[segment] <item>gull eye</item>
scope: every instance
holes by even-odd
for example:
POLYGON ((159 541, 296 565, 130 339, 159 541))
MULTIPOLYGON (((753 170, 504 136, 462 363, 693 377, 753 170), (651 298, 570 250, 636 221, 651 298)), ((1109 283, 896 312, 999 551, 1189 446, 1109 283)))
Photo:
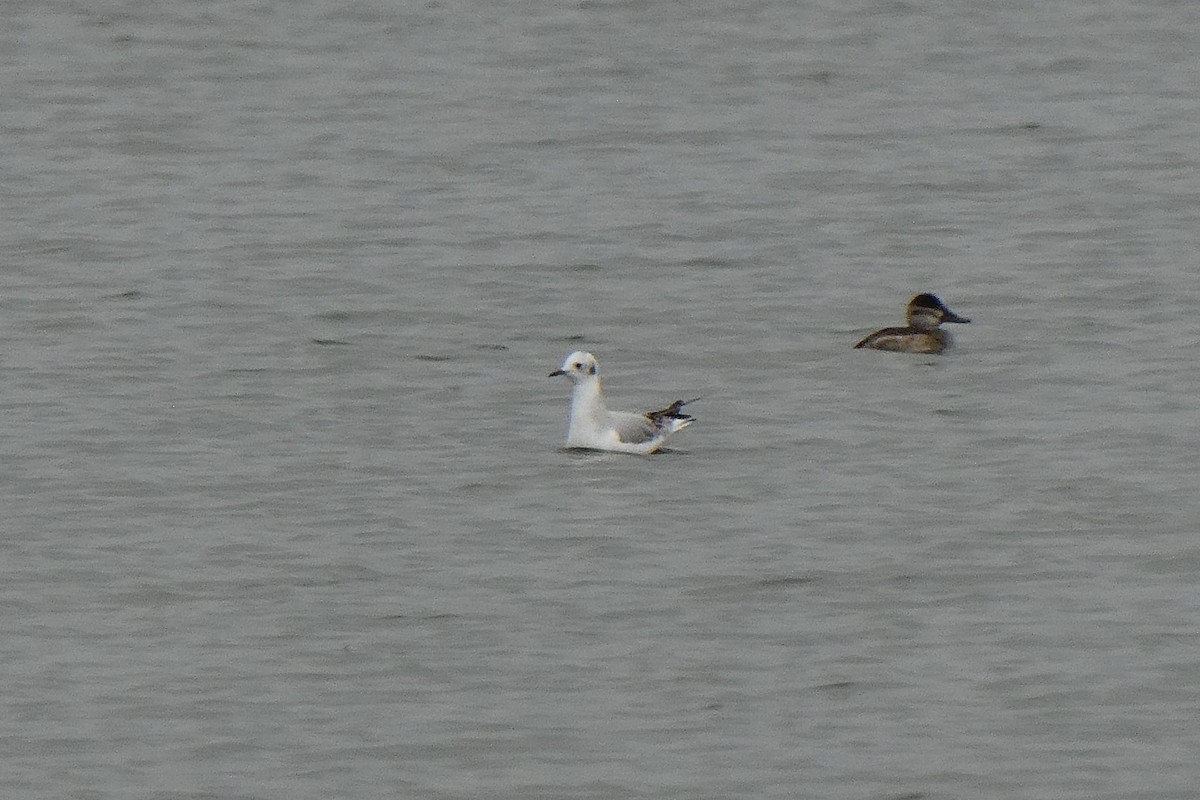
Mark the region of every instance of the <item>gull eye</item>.
POLYGON ((578 362, 576 362, 573 366, 574 369, 578 370, 582 370, 582 363, 578 362))

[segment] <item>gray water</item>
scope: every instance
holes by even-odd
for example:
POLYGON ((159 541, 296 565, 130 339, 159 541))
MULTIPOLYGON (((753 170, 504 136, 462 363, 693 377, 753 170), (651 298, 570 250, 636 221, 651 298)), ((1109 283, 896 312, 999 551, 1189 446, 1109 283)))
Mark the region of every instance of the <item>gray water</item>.
POLYGON ((1197 499, 1200 177, 1200 8, 1190 2, 696 2, 64 2, 8 2, 0 28, 3 484, 0 796, 16 798, 882 798, 1194 798, 1200 783, 1200 503, 1197 499), (545 377, 575 348, 596 352, 614 405, 635 410, 698 395, 694 424, 654 458, 563 451, 568 383, 545 377), (850 349, 870 329, 896 323, 914 291, 935 291, 972 322, 944 358, 850 349))

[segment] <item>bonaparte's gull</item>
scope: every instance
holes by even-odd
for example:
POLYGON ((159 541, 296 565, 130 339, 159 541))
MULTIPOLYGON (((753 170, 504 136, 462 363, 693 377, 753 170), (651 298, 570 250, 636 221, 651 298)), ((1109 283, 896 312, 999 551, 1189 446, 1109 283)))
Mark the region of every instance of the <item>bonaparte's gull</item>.
POLYGON ((567 356, 560 368, 550 373, 550 377, 566 375, 573 382, 566 446, 639 454, 652 454, 664 445, 669 435, 691 424, 695 418, 680 412, 683 406, 690 401, 678 400, 659 410, 643 413, 609 411, 604 402, 596 358, 591 353, 576 351, 567 356))

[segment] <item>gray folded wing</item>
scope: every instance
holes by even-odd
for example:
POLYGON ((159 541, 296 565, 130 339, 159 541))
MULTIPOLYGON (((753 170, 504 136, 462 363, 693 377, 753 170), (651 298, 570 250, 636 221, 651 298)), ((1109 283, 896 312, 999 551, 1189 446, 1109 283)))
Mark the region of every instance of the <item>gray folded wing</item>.
POLYGON ((639 444, 653 439, 662 433, 660 429, 651 419, 644 415, 624 412, 611 412, 611 422, 621 442, 632 444, 639 444))

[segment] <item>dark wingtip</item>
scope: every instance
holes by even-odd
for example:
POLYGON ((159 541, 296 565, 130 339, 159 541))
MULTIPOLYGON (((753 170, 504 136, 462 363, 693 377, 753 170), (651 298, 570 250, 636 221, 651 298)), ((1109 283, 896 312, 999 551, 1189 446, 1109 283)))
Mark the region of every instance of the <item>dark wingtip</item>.
POLYGON ((675 419, 694 420, 695 418, 687 414, 681 413, 683 406, 701 399, 699 397, 688 400, 677 400, 666 407, 662 409, 645 413, 651 419, 671 418, 675 419))
POLYGON ((657 415, 667 417, 680 417, 687 416, 680 413, 682 408, 688 401, 680 400, 676 400, 668 406, 660 411, 657 415))

